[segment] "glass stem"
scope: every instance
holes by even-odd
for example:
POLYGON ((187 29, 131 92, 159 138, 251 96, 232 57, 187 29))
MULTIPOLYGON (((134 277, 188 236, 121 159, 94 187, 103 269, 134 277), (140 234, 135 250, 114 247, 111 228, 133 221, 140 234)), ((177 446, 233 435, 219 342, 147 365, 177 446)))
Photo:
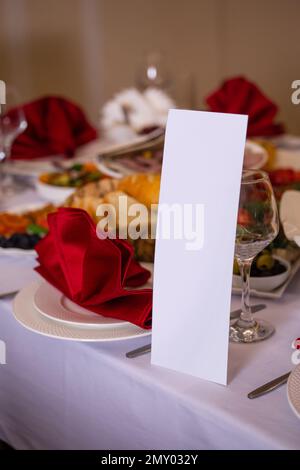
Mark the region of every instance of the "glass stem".
POLYGON ((11 150, 11 146, 10 144, 8 145, 4 145, 2 149, 0 149, 0 199, 3 199, 7 193, 7 178, 9 178, 6 174, 3 167, 3 163, 10 157, 11 150))
POLYGON ((242 312, 240 316, 240 321, 249 326, 254 325, 254 320, 251 312, 250 301, 250 275, 251 267, 253 259, 248 260, 238 260, 238 263, 242 280, 242 299, 241 304, 242 312))
POLYGON ((11 152, 11 147, 12 147, 11 143, 8 143, 4 146, 5 160, 8 160, 10 158, 11 152))

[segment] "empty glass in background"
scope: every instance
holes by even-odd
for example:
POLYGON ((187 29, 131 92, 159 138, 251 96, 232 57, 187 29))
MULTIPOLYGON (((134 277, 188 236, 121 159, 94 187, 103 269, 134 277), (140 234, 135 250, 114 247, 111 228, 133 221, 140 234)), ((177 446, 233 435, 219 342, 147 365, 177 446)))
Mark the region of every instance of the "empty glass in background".
POLYGON ((242 175, 237 224, 235 247, 235 254, 239 267, 242 280, 242 312, 239 319, 232 323, 230 329, 230 341, 237 342, 249 343, 265 339, 272 335, 275 330, 271 324, 264 320, 254 318, 251 312, 250 301, 250 272, 252 263, 255 256, 274 240, 278 233, 279 225, 277 206, 271 183, 268 176, 265 172, 256 170, 244 170, 242 175))
POLYGON ((137 87, 143 90, 149 87, 155 87, 167 91, 171 84, 171 80, 170 75, 168 69, 166 65, 166 60, 162 53, 153 51, 145 55, 138 68, 136 72, 136 83, 137 87))
POLYGON ((12 145, 15 139, 26 129, 27 125, 25 114, 20 102, 18 94, 15 88, 11 86, 7 86, 6 91, 6 105, 1 105, 0 126, 0 194, 3 195, 14 191, 12 178, 6 174, 2 164, 10 158, 12 145), (9 115, 5 114, 9 111, 9 115))
POLYGON ((135 73, 135 82, 138 89, 143 90, 154 87, 160 89, 166 93, 175 101, 176 107, 183 109, 196 109, 196 98, 194 78, 190 71, 181 66, 179 70, 176 71, 176 80, 173 69, 172 74, 168 65, 168 57, 167 57, 159 51, 153 51, 144 54, 135 73))

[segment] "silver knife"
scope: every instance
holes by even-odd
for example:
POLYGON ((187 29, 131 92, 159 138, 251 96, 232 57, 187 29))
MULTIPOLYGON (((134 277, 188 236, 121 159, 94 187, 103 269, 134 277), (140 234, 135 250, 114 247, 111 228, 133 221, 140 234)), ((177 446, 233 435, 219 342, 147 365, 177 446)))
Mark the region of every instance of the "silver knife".
POLYGON ((251 399, 256 398, 272 391, 276 389, 280 386, 286 383, 291 372, 289 372, 265 384, 254 390, 248 394, 248 398, 251 399))
MULTIPOLYGON (((151 352, 151 343, 148 344, 133 350, 126 353, 126 357, 129 358, 134 358, 148 353, 151 352)), ((255 313, 267 307, 266 306, 265 304, 258 304, 251 307, 252 311, 252 313, 255 313)), ((230 314, 230 319, 232 320, 237 318, 240 314, 242 310, 238 309, 239 310, 232 311, 230 314)))
POLYGON ((150 343, 146 345, 131 351, 127 352, 126 355, 127 358, 134 358, 139 356, 145 354, 149 353, 151 350, 151 343, 150 343))

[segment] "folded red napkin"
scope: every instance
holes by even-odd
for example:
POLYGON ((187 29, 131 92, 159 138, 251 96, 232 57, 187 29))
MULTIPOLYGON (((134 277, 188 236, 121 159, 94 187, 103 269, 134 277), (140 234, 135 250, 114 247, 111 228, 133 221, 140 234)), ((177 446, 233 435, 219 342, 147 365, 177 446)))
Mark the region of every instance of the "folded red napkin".
POLYGON ((151 328, 152 312, 152 289, 127 290, 128 287, 137 287, 146 283, 150 276, 150 272, 139 265, 133 258, 133 248, 127 241, 119 239, 98 239, 96 232, 96 227, 88 213, 80 209, 62 208, 48 216, 49 232, 36 246, 39 265, 36 269, 39 274, 74 302, 91 311, 107 317, 112 317, 127 321, 146 329, 151 328))
POLYGON ((271 100, 265 96, 255 84, 242 77, 237 77, 224 81, 220 88, 211 94, 205 99, 210 111, 238 114, 245 114, 249 116, 248 127, 247 133, 249 137, 258 136, 270 136, 280 134, 284 132, 284 128, 282 124, 273 123, 278 110, 276 105, 271 100))
MULTIPOLYGON (((73 155, 76 148, 96 138, 97 134, 96 130, 90 125, 82 110, 75 104, 63 98, 48 96, 24 105, 23 107, 27 121, 27 129, 17 137, 12 146, 11 158, 16 159, 30 159, 39 158, 52 155, 63 155, 70 158, 73 155)), ((12 109, 8 114, 13 113, 12 109)))

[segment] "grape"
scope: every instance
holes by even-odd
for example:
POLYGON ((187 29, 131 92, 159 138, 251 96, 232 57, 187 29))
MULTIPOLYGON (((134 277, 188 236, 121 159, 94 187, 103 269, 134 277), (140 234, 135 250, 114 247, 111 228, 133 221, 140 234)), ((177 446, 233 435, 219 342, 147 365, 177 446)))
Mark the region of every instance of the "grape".
POLYGON ((17 248, 25 250, 33 249, 38 242, 39 242, 41 238, 39 235, 35 234, 20 233, 16 233, 7 238, 3 236, 0 236, 0 247, 5 248, 17 248))

